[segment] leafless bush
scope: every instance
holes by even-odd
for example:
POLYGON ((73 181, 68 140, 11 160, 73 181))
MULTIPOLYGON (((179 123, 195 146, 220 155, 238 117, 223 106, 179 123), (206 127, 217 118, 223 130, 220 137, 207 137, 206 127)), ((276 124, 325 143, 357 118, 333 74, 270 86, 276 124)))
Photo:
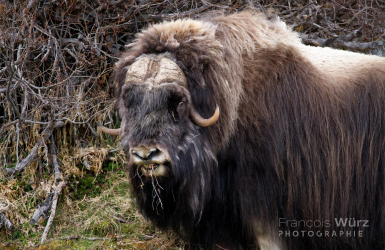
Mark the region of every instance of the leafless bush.
MULTIPOLYGON (((385 5, 383 1, 375 0, 342 0, 324 1, 302 0, 292 1, 282 0, 250 1, 216 1, 196 0, 171 1, 85 0, 54 0, 0 1, 0 163, 4 170, 0 172, 0 180, 8 180, 0 183, 0 216, 15 224, 29 221, 17 210, 21 207, 13 204, 26 201, 25 196, 37 196, 33 205, 44 200, 60 181, 66 181, 68 175, 76 173, 74 162, 83 159, 80 163, 92 168, 83 152, 89 152, 103 156, 98 158, 99 163, 106 157, 106 151, 90 150, 91 146, 95 144, 102 147, 103 143, 94 130, 95 121, 111 127, 117 126, 113 110, 114 104, 112 100, 113 88, 112 76, 113 66, 125 45, 131 41, 136 33, 149 24, 165 20, 198 16, 209 10, 221 10, 225 12, 233 12, 248 8, 260 9, 270 15, 278 15, 296 30, 303 33, 302 37, 306 43, 318 46, 329 46, 375 53, 383 53, 383 42, 385 38, 385 5), (34 190, 29 193, 12 191, 13 179, 18 173, 23 173, 17 178, 28 179, 34 190), (42 174, 45 170, 52 174, 51 179, 44 179, 42 174), (67 160, 70 154, 82 157, 73 157, 74 161, 67 160), (87 148, 80 153, 75 150, 87 148)), ((34 211, 25 209, 23 213, 31 217, 34 211)))
POLYGON ((290 6, 280 7, 281 16, 294 26, 292 27, 299 32, 303 33, 302 38, 306 44, 317 46, 325 46, 362 52, 379 54, 384 52, 385 28, 384 30, 385 14, 385 2, 381 1, 363 0, 344 0, 322 1, 314 1, 310 0, 309 2, 295 2, 290 6))

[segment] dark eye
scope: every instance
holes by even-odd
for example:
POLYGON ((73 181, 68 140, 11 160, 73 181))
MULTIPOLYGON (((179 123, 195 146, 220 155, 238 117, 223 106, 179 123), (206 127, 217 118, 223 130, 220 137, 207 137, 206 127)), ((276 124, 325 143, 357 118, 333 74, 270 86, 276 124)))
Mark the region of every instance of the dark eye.
POLYGON ((186 98, 180 93, 174 93, 170 96, 169 100, 168 107, 171 117, 171 119, 177 122, 181 119, 181 117, 185 115, 186 111, 186 98))
POLYGON ((179 108, 179 107, 183 107, 185 103, 186 99, 183 95, 182 93, 177 92, 170 94, 168 101, 168 108, 171 110, 175 110, 179 108))

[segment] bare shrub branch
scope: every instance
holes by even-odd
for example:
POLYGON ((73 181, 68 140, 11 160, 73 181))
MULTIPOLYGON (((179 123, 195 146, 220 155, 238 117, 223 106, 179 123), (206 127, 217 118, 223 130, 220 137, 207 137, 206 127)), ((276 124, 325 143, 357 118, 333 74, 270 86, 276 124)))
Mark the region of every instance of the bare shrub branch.
POLYGON ((4 227, 9 229, 10 228, 12 227, 12 223, 9 221, 3 213, 0 213, 0 226, 4 225, 4 227))
POLYGON ((53 220, 55 216, 58 197, 66 183, 63 181, 57 185, 57 186, 54 192, 54 194, 52 200, 51 213, 44 231, 42 236, 41 243, 42 245, 46 239, 50 228, 52 224, 53 220))
POLYGON ((36 224, 36 223, 42 215, 45 219, 47 216, 48 218, 47 213, 52 206, 53 194, 52 192, 51 194, 49 194, 45 201, 38 205, 38 209, 35 212, 30 221, 30 222, 32 225, 36 224))

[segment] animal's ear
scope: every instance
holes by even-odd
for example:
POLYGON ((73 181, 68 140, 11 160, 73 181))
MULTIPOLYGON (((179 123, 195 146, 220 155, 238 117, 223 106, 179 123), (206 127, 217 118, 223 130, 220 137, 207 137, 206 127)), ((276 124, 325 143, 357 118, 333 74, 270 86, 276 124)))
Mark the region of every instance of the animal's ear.
POLYGON ((188 80, 189 88, 190 90, 198 87, 204 89, 206 85, 204 75, 204 70, 198 67, 196 67, 186 71, 186 75, 188 80))
POLYGON ((200 58, 199 68, 200 68, 202 72, 205 70, 207 64, 208 66, 210 59, 208 56, 204 55, 203 54, 200 58))
POLYGON ((189 65, 186 67, 184 63, 180 61, 177 61, 177 65, 179 66, 186 76, 188 80, 189 88, 195 86, 193 85, 198 85, 204 88, 205 87, 205 83, 204 76, 209 59, 207 56, 202 56, 202 58, 200 58, 199 62, 192 64, 191 62, 186 64, 189 65))

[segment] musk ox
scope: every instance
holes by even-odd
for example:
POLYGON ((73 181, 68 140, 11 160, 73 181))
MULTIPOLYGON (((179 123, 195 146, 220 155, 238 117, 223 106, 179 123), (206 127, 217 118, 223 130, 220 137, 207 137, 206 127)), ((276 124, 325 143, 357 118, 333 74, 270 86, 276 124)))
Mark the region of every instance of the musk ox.
POLYGON ((385 58, 303 45, 298 36, 277 18, 267 18, 263 14, 247 11, 227 16, 217 13, 199 20, 185 19, 153 25, 142 31, 117 63, 115 74, 117 110, 121 119, 121 128, 113 130, 101 127, 104 132, 121 136, 122 146, 129 156, 129 169, 133 192, 142 214, 160 228, 174 230, 190 243, 191 248, 216 249, 302 249, 385 249, 385 58))

